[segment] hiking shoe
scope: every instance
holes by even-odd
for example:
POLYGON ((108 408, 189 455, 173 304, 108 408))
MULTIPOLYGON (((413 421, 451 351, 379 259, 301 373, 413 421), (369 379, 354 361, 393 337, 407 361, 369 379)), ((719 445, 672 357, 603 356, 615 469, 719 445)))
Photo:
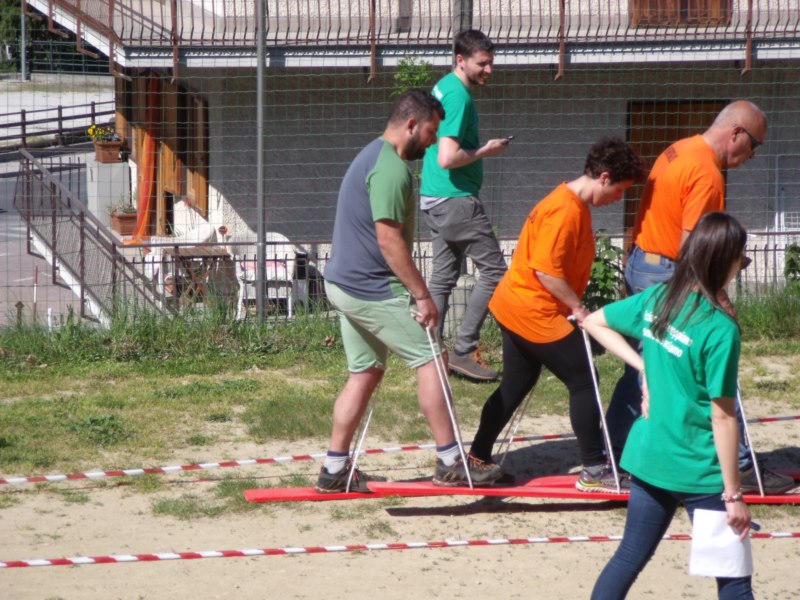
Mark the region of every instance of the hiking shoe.
MULTIPOLYGON (((576 488, 581 491, 591 492, 596 491, 617 492, 617 488, 612 468, 609 464, 603 464, 583 468, 575 484, 576 488)), ((622 470, 618 469, 618 473, 620 481, 620 491, 627 492, 630 488, 630 474, 622 470)))
MULTIPOLYGON (((331 475, 324 466, 321 469, 315 488, 318 493, 332 493, 345 492, 348 478, 352 463, 349 458, 343 469, 339 472, 331 475)), ((386 481, 385 477, 367 475, 357 468, 355 468, 350 484, 350 492, 372 493, 368 486, 368 481, 386 481)))
MULTIPOLYGON (((463 461, 460 457, 452 466, 445 466, 441 460, 437 458, 436 469, 432 481, 434 485, 447 487, 464 486, 469 485, 464 467, 463 461)), ((484 462, 471 454, 467 454, 467 459, 469 466, 469 472, 473 486, 490 486, 503 475, 501 468, 496 464, 484 462)))
POLYGON ((510 473, 503 471, 501 475, 498 479, 494 481, 493 485, 500 487, 513 487, 516 483, 516 476, 510 473))
MULTIPOLYGON (((779 474, 762 467, 760 470, 765 495, 777 495, 782 494, 798 486, 793 478, 779 474)), ((752 467, 740 472, 741 483, 740 484, 742 493, 749 494, 760 494, 755 469, 752 467)))
POLYGON ((473 381, 480 382, 489 382, 496 381, 499 376, 499 372, 490 368, 487 362, 482 359, 478 350, 476 350, 469 354, 459 355, 454 352, 450 355, 449 366, 451 372, 455 374, 473 381))

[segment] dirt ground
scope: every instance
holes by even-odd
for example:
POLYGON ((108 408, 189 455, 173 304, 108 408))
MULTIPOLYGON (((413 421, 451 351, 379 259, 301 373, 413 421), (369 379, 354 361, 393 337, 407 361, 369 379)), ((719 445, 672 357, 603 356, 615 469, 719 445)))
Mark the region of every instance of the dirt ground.
MULTIPOLYGON (((1 510, 2 561, 149 553, 305 547, 375 543, 398 543, 622 534, 625 514, 624 503, 457 497, 361 500, 263 505, 256 511, 184 520, 153 514, 154 501, 191 495, 212 500, 215 484, 223 477, 254 478, 266 487, 293 473, 313 478, 320 467, 316 460, 282 463, 160 476, 171 483, 150 494, 111 479, 57 483, 49 487, 63 493, 44 492, 29 484, 3 487, 17 502, 1 510), (66 491, 87 495, 89 501, 73 502, 66 491)), ((587 598, 598 574, 615 549, 618 542, 570 542, 310 554, 1 569, 0 594, 4 599, 90 599, 343 598, 361 599, 452 598, 587 598)), ((630 598, 715 598, 714 580, 688 576, 689 541, 665 541, 632 590, 630 598)), ((800 538, 753 540, 756 597, 783 600, 797 597, 800 538)), ((577 452, 574 439, 515 444, 506 464, 515 474, 534 476, 575 470, 577 452)), ((751 425, 753 440, 772 466, 800 466, 800 421, 751 425)), ((227 444, 204 448, 202 461, 294 455, 324 451, 325 440, 305 440, 295 443, 260 446, 227 444)), ((362 462, 363 469, 403 480, 431 473, 432 450, 367 455, 362 462)), ((800 531, 800 507, 763 506, 752 508, 765 533, 800 531)), ((525 418, 518 436, 569 432, 568 419, 560 417, 525 418)), ((790 407, 774 403, 750 410, 749 418, 793 414, 790 407)), ((681 512, 669 530, 670 535, 691 533, 687 517, 681 512)), ((368 448, 390 447, 397 442, 367 439, 368 448)), ((173 464, 189 464, 185 456, 175 455, 173 464)))

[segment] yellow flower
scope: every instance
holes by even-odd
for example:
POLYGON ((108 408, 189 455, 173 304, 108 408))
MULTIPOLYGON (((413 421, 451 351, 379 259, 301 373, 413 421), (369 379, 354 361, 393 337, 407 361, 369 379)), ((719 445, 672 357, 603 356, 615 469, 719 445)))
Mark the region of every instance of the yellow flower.
POLYGON ((119 141, 122 139, 120 134, 115 131, 115 129, 109 126, 99 126, 93 123, 87 130, 87 135, 94 141, 119 141))

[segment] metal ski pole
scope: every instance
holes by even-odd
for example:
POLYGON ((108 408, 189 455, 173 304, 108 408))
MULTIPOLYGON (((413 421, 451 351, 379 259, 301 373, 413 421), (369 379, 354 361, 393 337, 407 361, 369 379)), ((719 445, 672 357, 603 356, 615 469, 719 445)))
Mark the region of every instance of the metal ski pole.
POLYGON ((765 497, 765 493, 759 467, 757 461, 756 455, 749 432, 741 394, 740 387, 737 382, 737 401, 739 408, 744 431, 744 436, 750 452, 752 463, 752 467, 755 472, 760 495, 765 497))
POLYGON ((498 448, 498 452, 501 456, 498 465, 502 467, 509 451, 511 444, 523 417, 527 409, 528 404, 533 394, 534 389, 533 387, 524 400, 515 412, 506 429, 503 440, 498 448))
POLYGON ((466 478, 470 489, 474 487, 469 469, 469 465, 463 445, 461 434, 457 421, 453 399, 452 390, 448 379, 443 357, 441 353, 437 353, 437 344, 442 349, 438 334, 431 334, 431 328, 425 327, 426 332, 430 348, 433 355, 437 373, 444 396, 460 455, 465 471, 466 478), (437 335, 436 344, 434 342, 434 335, 437 335))
POLYGON ((372 395, 369 404, 369 411, 366 419, 361 427, 361 431, 359 435, 354 449, 351 456, 351 465, 346 484, 345 492, 349 493, 353 476, 357 467, 357 461, 361 451, 374 410, 380 388, 380 383, 379 383, 372 395))
POLYGON ((600 393, 599 386, 588 333, 581 328, 588 362, 592 376, 597 404, 600 415, 602 426, 604 441, 614 477, 617 493, 621 493, 621 488, 620 479, 613 452, 609 435, 600 393))

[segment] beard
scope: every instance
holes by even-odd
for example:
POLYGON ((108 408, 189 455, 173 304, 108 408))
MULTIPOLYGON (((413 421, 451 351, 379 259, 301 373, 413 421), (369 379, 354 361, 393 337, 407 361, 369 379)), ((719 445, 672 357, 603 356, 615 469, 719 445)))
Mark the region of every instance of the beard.
POLYGON ((418 160, 423 158, 425 154, 426 150, 426 146, 423 145, 415 135, 409 141, 408 146, 406 149, 406 160, 418 160))
POLYGON ((485 85, 488 79, 488 77, 477 75, 473 76, 466 74, 467 79, 471 85, 476 87, 485 85))

